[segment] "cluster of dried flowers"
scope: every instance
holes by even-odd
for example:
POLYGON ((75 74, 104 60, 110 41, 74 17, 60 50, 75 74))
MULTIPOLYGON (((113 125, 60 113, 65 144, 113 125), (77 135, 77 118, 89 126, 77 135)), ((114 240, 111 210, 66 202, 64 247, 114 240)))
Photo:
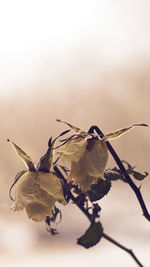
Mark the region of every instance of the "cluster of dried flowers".
MULTIPOLYGON (((119 137, 122 134, 128 131, 134 127, 142 124, 135 124, 126 128, 116 131, 106 135, 102 138, 95 133, 90 133, 83 131, 79 128, 75 127, 68 123, 64 122, 66 124, 74 131, 74 134, 67 138, 61 141, 61 145, 55 146, 55 141, 61 136, 68 133, 70 130, 61 133, 53 142, 51 137, 48 144, 48 149, 45 155, 41 159, 36 169, 30 157, 20 148, 14 143, 9 140, 15 150, 25 163, 28 169, 28 170, 19 172, 10 190, 10 197, 12 188, 15 184, 15 191, 14 204, 11 208, 15 211, 17 211, 25 209, 29 218, 35 221, 43 221, 48 217, 46 216, 53 217, 53 212, 55 207, 55 203, 58 201, 65 205, 67 203, 64 194, 63 183, 54 170, 54 166, 57 164, 54 160, 54 153, 59 156, 59 160, 70 163, 70 171, 66 178, 68 183, 77 185, 81 192, 89 192, 93 185, 98 185, 100 182, 105 180, 104 175, 104 171, 106 167, 108 159, 108 149, 106 143, 107 140, 119 137)), ((63 122, 58 120, 56 121, 63 122)))
POLYGON ((36 168, 30 157, 19 147, 8 139, 17 153, 23 160, 28 169, 22 171, 17 174, 9 192, 10 197, 14 202, 12 209, 16 211, 25 209, 28 217, 37 222, 46 221, 47 230, 53 235, 57 234, 57 230, 51 227, 51 223, 55 223, 59 213, 61 221, 61 212, 56 206, 56 202, 61 202, 64 206, 70 202, 75 204, 84 214, 90 222, 90 226, 82 236, 77 239, 77 243, 85 248, 89 248, 95 245, 100 241, 102 237, 130 254, 139 267, 144 267, 134 254, 132 250, 128 249, 106 234, 100 221, 100 214, 101 208, 98 201, 108 193, 111 187, 111 182, 119 179, 128 184, 134 192, 138 200, 146 219, 150 222, 150 215, 145 204, 139 186, 138 188, 131 178, 131 176, 137 180, 142 180, 149 174, 146 172, 142 174, 138 172, 126 161, 121 161, 116 153, 108 141, 109 139, 113 139, 132 129, 135 126, 148 126, 145 124, 135 124, 108 134, 104 136, 97 126, 93 126, 86 132, 77 127, 57 119, 57 121, 67 124, 70 129, 63 132, 52 141, 52 137, 49 139, 47 152, 41 158, 36 168), (106 169, 109 153, 111 153, 119 168, 115 167, 112 169, 106 169), (75 132, 61 141, 60 137, 68 134, 71 129, 75 132), (15 185, 15 195, 13 200, 12 196, 12 189, 15 185), (69 164, 69 170, 64 165, 65 163, 69 164), (60 144, 56 144, 59 139, 60 144), (58 161, 62 161, 61 165, 58 161))

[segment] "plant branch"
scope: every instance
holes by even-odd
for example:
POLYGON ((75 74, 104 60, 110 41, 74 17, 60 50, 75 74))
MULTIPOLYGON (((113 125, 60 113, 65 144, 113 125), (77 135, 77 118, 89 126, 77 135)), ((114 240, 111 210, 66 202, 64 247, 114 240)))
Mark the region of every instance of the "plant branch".
MULTIPOLYGON (((92 214, 89 213, 88 209, 87 209, 82 205, 81 204, 72 193, 70 190, 67 192, 68 198, 72 200, 75 205, 81 210, 83 214, 87 217, 91 224, 95 221, 95 218, 93 218, 92 214)), ((102 236, 103 238, 120 248, 130 254, 130 255, 138 265, 138 266, 143 267, 144 267, 137 258, 131 249, 129 249, 122 245, 118 242, 113 239, 109 236, 107 234, 103 233, 102 236)), ((54 170, 58 176, 58 177, 62 179, 64 183, 66 183, 66 179, 65 178, 57 166, 54 166, 54 170)))
POLYGON ((119 243, 107 235, 108 234, 103 233, 103 238, 104 238, 118 247, 124 250, 125 251, 130 254, 130 255, 140 267, 144 267, 137 258, 133 252, 132 249, 129 249, 119 243))
MULTIPOLYGON (((150 221, 150 215, 148 211, 146 206, 139 188, 136 185, 132 180, 126 170, 117 154, 111 145, 107 140, 106 142, 108 149, 116 162, 118 166, 119 167, 121 172, 125 178, 127 182, 136 195, 136 196, 138 200, 140 205, 143 212, 144 217, 149 221, 150 221)), ((97 126, 92 126, 89 130, 88 132, 91 133, 95 132, 93 131, 95 130, 98 134, 101 137, 105 136, 104 135, 101 131, 97 126)))
POLYGON ((78 202, 71 192, 69 192, 69 196, 72 201, 73 201, 76 206, 79 206, 77 207, 81 210, 91 223, 93 223, 93 219, 91 214, 89 213, 87 209, 85 209, 81 204, 80 206, 80 202, 78 202))
MULTIPOLYGON (((118 242, 113 239, 109 236, 107 234, 103 233, 102 236, 103 238, 120 248, 130 254, 130 255, 140 267, 144 267, 137 258, 131 249, 129 249, 122 245, 118 242)), ((78 207, 86 216, 90 222, 91 223, 93 223, 93 220, 91 214, 87 211, 89 210, 87 210, 76 201, 76 199, 71 192, 69 192, 69 196, 70 198, 78 207)))

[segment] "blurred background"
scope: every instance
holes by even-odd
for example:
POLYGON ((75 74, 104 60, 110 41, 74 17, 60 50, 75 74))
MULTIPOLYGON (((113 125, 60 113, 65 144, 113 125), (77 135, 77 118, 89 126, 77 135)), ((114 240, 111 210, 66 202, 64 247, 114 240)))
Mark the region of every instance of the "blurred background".
MULTIPOLYGON (((29 154, 36 164, 47 148, 47 143, 50 136, 54 137, 67 128, 66 126, 56 122, 57 118, 67 121, 86 130, 92 125, 98 125, 104 133, 124 127, 134 123, 145 123, 150 124, 150 110, 149 106, 150 96, 150 2, 146 0, 121 1, 117 0, 75 0, 35 0, 1 0, 0 5, 0 124, 0 145, 1 149, 0 162, 0 264, 7 267, 52 265, 59 266, 88 266, 101 267, 137 266, 130 256, 103 239, 97 246, 87 250, 76 245, 76 239, 80 237, 88 227, 88 221, 72 203, 65 207, 59 206, 63 213, 63 221, 56 226, 60 234, 53 238, 46 230, 44 223, 36 223, 28 219, 25 211, 16 213, 9 210, 12 203, 7 194, 17 172, 25 168, 23 164, 6 141, 8 137, 16 143, 29 154)), ((132 248, 145 267, 150 265, 149 251, 150 247, 150 225, 142 215, 142 212, 135 196, 128 185, 118 181, 113 183, 110 193, 99 202, 102 208, 101 221, 106 233, 127 247, 132 248)), ((137 128, 117 139, 111 142, 121 158, 127 160, 141 172, 150 171, 149 160, 150 153, 149 128, 137 128)), ((149 176, 142 182, 136 182, 141 188, 147 206, 150 212, 150 200, 149 191, 150 185, 149 176)), ((108 167, 116 166, 110 156, 108 167)))

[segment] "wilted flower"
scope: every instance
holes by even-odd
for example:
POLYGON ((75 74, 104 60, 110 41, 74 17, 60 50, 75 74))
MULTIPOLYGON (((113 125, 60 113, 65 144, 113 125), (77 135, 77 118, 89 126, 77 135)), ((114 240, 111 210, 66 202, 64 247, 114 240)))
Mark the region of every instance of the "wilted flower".
POLYGON ((92 183, 96 183, 98 178, 103 179, 104 179, 104 170, 106 166, 108 158, 108 153, 106 143, 96 138, 97 137, 92 137, 88 136, 90 137, 74 137, 74 138, 70 140, 59 149, 59 153, 62 158, 62 160, 66 161, 71 162, 71 169, 70 173, 68 177, 68 181, 72 181, 76 184, 78 184, 81 189, 81 190, 85 191, 89 190, 90 186, 92 183))
MULTIPOLYGON (((29 218, 33 219, 35 221, 42 221, 46 219, 46 216, 52 216, 52 212, 54 208, 56 201, 59 201, 64 204, 66 203, 64 197, 62 188, 61 183, 57 176, 52 172, 50 170, 52 162, 52 154, 53 146, 50 139, 48 151, 41 159, 37 169, 35 168, 33 163, 29 156, 15 144, 12 141, 11 143, 17 152, 26 164, 28 168, 28 171, 24 171, 18 176, 16 181, 13 185, 16 183, 15 198, 15 202, 12 208, 15 211, 17 211, 25 209, 29 218)), ((10 191, 13 188, 11 187, 10 191)))
MULTIPOLYGON (((99 178, 104 180, 104 171, 106 167, 108 159, 108 151, 106 143, 106 140, 116 138, 127 131, 131 129, 135 126, 146 126, 142 124, 135 124, 117 131, 111 133, 106 135, 102 139, 98 135, 92 134, 88 134, 87 132, 83 131, 79 128, 75 127, 68 123, 64 122, 77 133, 66 140, 62 146, 61 145, 58 152, 62 160, 71 163, 71 170, 68 176, 68 181, 72 181, 80 187, 82 191, 86 191, 90 190, 91 184, 96 184, 99 178)), ((56 121, 63 122, 58 120, 56 121)))
POLYGON ((17 183, 15 193, 15 204, 11 208, 15 211, 23 210, 25 208, 29 218, 31 218, 35 221, 40 221, 45 220, 46 216, 52 216, 52 211, 54 207, 56 201, 59 200, 65 203, 64 197, 62 192, 62 188, 60 183, 56 175, 52 173, 46 173, 38 171, 27 171, 26 173, 21 176, 17 183))

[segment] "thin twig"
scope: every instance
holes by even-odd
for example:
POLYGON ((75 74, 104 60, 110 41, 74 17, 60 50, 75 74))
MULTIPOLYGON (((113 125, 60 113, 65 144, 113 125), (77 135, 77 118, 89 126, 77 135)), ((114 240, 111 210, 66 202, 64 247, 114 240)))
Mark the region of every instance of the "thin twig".
MULTIPOLYGON (((149 221, 150 221, 150 215, 144 202, 143 197, 140 191, 140 187, 138 188, 134 182, 133 182, 123 165, 120 159, 115 151, 109 142, 108 141, 106 142, 108 149, 116 162, 119 167, 121 172, 125 178, 127 182, 130 186, 134 192, 135 193, 140 205, 143 212, 144 217, 149 221)), ((93 126, 89 129, 89 133, 91 133, 95 130, 99 135, 101 137, 105 136, 104 135, 101 131, 97 126, 93 126)))
POLYGON ((130 255, 136 262, 140 267, 144 267, 137 258, 133 252, 132 249, 129 249, 119 243, 115 240, 111 238, 111 237, 104 233, 103 232, 103 236, 102 234, 103 238, 104 238, 118 247, 122 249, 128 253, 130 254, 130 255))

